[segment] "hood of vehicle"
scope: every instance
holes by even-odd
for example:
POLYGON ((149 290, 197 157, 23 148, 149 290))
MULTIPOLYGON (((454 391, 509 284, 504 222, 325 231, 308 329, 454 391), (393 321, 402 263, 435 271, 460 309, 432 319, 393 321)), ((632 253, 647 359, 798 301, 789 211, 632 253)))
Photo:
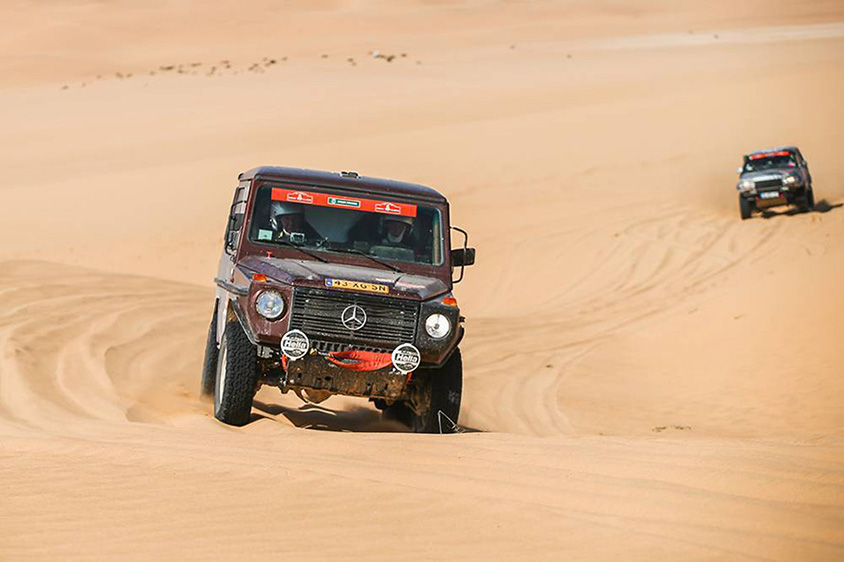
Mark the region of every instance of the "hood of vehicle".
POLYGON ((288 285, 326 288, 423 300, 433 298, 447 292, 449 288, 442 280, 430 277, 414 275, 382 269, 307 260, 297 260, 255 256, 250 256, 243 259, 239 264, 243 268, 266 275, 269 279, 288 285), (387 287, 387 291, 383 292, 383 287, 387 287))
POLYGON ((800 173, 797 168, 771 168, 769 169, 751 172, 746 172, 740 175, 740 179, 743 180, 749 179, 750 180, 756 181, 768 179, 779 179, 789 175, 796 175, 800 173))

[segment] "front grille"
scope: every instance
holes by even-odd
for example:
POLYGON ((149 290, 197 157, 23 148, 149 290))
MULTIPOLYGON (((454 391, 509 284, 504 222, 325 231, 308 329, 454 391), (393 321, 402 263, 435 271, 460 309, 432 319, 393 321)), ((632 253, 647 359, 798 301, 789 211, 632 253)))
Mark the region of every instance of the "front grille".
POLYGON ((755 182, 755 186, 757 189, 778 188, 782 187, 782 183, 781 179, 770 179, 768 180, 763 180, 755 182))
POLYGON ((290 328, 302 330, 310 337, 320 340, 326 339, 352 343, 365 342, 370 344, 390 346, 401 343, 414 341, 419 311, 419 304, 413 301, 347 292, 299 287, 294 290, 291 312, 290 328), (354 332, 345 327, 341 320, 342 313, 350 305, 359 305, 366 312, 366 324, 360 329, 354 332))

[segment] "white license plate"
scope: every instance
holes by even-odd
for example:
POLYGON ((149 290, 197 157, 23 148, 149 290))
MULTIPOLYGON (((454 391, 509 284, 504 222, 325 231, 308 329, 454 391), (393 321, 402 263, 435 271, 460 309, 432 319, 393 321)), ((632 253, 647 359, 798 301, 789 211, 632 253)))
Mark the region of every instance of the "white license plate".
POLYGON ((780 197, 780 193, 778 192, 764 192, 760 193, 760 198, 763 199, 776 199, 780 197))

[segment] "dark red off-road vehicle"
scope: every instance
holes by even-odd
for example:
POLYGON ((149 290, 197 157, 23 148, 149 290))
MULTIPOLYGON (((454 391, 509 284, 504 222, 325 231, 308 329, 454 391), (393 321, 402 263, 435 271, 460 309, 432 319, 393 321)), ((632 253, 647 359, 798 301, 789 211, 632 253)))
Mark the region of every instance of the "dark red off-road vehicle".
POLYGON ((308 402, 320 402, 334 393, 369 398, 389 417, 405 422, 416 432, 443 432, 453 429, 459 414, 462 389, 462 362, 458 345, 463 336, 462 318, 451 287, 463 277, 463 267, 474 264, 475 250, 467 247, 467 233, 449 225, 449 204, 443 195, 425 186, 363 177, 353 172, 330 173, 279 167, 260 167, 241 174, 229 215, 216 280, 217 292, 208 338, 202 380, 202 394, 214 396, 214 417, 227 424, 242 425, 249 421, 254 394, 262 384, 276 386, 284 393, 292 390, 308 402), (462 246, 451 248, 451 230, 461 233, 462 246))

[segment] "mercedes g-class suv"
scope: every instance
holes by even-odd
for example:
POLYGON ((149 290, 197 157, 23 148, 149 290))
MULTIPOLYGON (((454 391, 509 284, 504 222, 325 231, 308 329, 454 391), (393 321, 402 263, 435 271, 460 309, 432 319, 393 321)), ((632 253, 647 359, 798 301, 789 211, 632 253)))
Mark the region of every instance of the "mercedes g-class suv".
POLYGON ((808 211, 814 208, 814 198, 811 175, 807 163, 796 146, 782 146, 754 152, 745 155, 743 165, 737 170, 740 175, 738 184, 740 213, 742 220, 749 219, 754 211, 782 205, 795 205, 801 211, 808 211))
POLYGON ((307 402, 317 403, 335 394, 369 398, 387 416, 404 422, 417 432, 446 432, 456 427, 462 394, 462 360, 458 346, 463 336, 462 317, 451 288, 463 278, 463 267, 474 264, 475 249, 467 247, 468 234, 450 224, 447 198, 431 188, 409 183, 363 177, 354 172, 331 173, 280 167, 260 167, 241 173, 230 210, 216 280, 217 291, 207 342, 201 388, 203 395, 213 396, 215 418, 229 425, 244 425, 250 420, 253 397, 262 384, 276 386, 284 393, 292 391, 307 402), (462 242, 452 250, 452 231, 462 242))

